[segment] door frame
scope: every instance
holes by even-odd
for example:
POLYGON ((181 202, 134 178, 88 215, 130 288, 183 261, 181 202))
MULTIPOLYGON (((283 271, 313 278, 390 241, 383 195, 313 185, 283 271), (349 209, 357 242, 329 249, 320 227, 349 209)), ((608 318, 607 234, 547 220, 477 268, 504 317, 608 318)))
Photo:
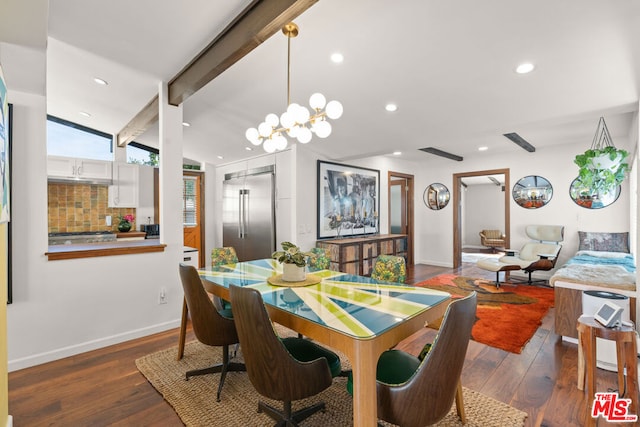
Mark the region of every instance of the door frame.
POLYGON ((504 207, 504 215, 505 221, 504 228, 506 237, 505 242, 506 248, 510 247, 510 179, 509 175, 510 171, 507 167, 506 169, 498 169, 478 171, 453 174, 453 264, 453 268, 459 268, 462 263, 462 247, 461 236, 462 232, 461 197, 462 178, 489 175, 495 175, 502 174, 505 176, 504 207))
POLYGON ((183 169, 183 176, 193 176, 198 178, 198 196, 199 202, 197 214, 198 221, 199 223, 201 248, 198 248, 199 252, 199 265, 204 266, 206 261, 205 248, 205 220, 204 222, 205 214, 205 172, 197 170, 183 169))
MULTIPOLYGON (((388 185, 388 214, 387 216, 390 220, 391 202, 391 186, 392 178, 401 178, 406 180, 407 186, 407 207, 406 205, 407 213, 407 265, 413 265, 414 261, 413 251, 414 245, 414 175, 391 171, 388 171, 387 179, 388 185)), ((390 233, 391 224, 389 219, 388 224, 388 232, 390 233)))

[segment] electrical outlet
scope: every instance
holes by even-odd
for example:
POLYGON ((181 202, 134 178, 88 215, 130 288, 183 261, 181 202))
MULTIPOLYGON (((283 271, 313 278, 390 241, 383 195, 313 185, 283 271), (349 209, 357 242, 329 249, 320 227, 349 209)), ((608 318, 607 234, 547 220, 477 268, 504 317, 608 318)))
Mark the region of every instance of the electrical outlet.
POLYGON ((112 217, 109 215, 108 214, 105 218, 106 220, 106 224, 107 226, 111 226, 112 224, 112 217))
POLYGON ((160 289, 158 297, 158 304, 167 304, 168 300, 166 290, 164 287, 160 289))

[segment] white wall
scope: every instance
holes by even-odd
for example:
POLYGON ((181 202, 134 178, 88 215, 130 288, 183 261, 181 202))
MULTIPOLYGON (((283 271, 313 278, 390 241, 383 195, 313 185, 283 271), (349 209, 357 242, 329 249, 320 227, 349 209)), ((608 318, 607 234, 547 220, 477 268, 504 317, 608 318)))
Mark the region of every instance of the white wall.
MULTIPOLYGON (((48 261, 45 255, 47 245, 46 106, 46 97, 13 91, 9 93, 9 101, 14 104, 13 187, 12 214, 14 235, 12 246, 14 272, 13 281, 13 303, 7 307, 9 371, 15 370, 178 326, 182 301, 182 290, 178 277, 177 265, 182 260, 182 242, 172 241, 163 253, 142 254, 55 261, 48 261), (159 287, 166 287, 169 302, 165 305, 158 305, 159 287)), ((165 220, 165 227, 181 228, 181 224, 172 224, 165 220)), ((166 209, 181 209, 179 204, 166 209)))
POLYGON ((481 184, 479 185, 470 185, 462 189, 465 199, 465 203, 462 213, 464 226, 462 236, 462 246, 481 247, 479 232, 484 229, 495 229, 500 230, 504 233, 505 216, 504 213, 504 193, 501 186, 497 186, 494 184, 481 184))
MULTIPOLYGON (((380 198, 381 214, 381 230, 384 234, 388 228, 387 217, 387 172, 391 170, 415 175, 415 263, 421 263, 451 267, 453 263, 453 207, 450 203, 445 209, 436 211, 428 209, 422 201, 422 193, 429 184, 436 182, 443 183, 452 191, 452 174, 492 169, 510 168, 510 181, 508 190, 519 179, 528 175, 539 175, 549 179, 554 189, 553 199, 541 209, 525 209, 518 206, 510 197, 511 223, 511 247, 520 248, 528 239, 524 232, 525 226, 531 224, 557 224, 565 226, 565 239, 557 266, 563 265, 576 251, 578 246, 577 231, 629 231, 629 184, 625 181, 619 199, 612 205, 604 209, 590 210, 578 206, 569 198, 569 186, 579 171, 573 163, 574 156, 590 147, 590 140, 579 144, 563 144, 529 153, 523 150, 509 154, 497 155, 493 153, 479 154, 474 158, 469 157, 462 162, 453 162, 446 160, 427 160, 423 163, 388 157, 365 158, 344 163, 381 170, 380 198)), ((305 191, 299 191, 298 222, 316 224, 315 199, 315 178, 317 157, 300 153, 298 157, 299 182, 312 182, 305 191)), ((305 236, 299 235, 298 240, 308 246, 315 245, 315 232, 305 236)), ((620 148, 629 148, 629 141, 615 140, 615 145, 620 148)), ((535 273, 534 277, 548 277, 552 272, 535 273)))

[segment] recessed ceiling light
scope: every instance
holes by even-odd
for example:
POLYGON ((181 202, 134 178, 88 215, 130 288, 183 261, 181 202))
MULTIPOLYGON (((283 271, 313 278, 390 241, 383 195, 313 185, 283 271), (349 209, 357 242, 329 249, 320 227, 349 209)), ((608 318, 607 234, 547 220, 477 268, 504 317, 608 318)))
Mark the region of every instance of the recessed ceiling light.
POLYGON ((397 111, 398 108, 396 104, 390 103, 385 106, 386 111, 390 112, 394 112, 397 111))
POLYGON ((250 147, 246 146, 245 149, 247 151, 251 151, 254 150, 250 147))
POLYGON ((87 112, 83 111, 80 111, 79 114, 85 117, 91 117, 91 114, 87 112))
POLYGON ((488 150, 488 147, 486 146, 480 146, 482 147, 478 147, 478 151, 484 151, 488 150))
POLYGON ((403 153, 399 151, 395 151, 394 153, 393 151, 393 155, 394 155, 398 156, 402 154, 403 153))
POLYGON ((95 77, 94 79, 93 79, 95 83, 105 86, 108 85, 108 82, 100 78, 95 77))
POLYGON ((535 66, 531 63, 525 63, 518 65, 518 67, 516 68, 516 72, 520 74, 524 74, 529 73, 534 70, 535 66))
POLYGON ((181 124, 185 127, 189 127, 192 125, 188 122, 184 122, 181 124))
POLYGON ((223 158, 223 156, 219 155, 218 154, 217 158, 222 160, 223 158))
POLYGON ((340 53, 333 53, 330 58, 331 58, 331 61, 335 63, 342 63, 344 59, 344 56, 340 53))

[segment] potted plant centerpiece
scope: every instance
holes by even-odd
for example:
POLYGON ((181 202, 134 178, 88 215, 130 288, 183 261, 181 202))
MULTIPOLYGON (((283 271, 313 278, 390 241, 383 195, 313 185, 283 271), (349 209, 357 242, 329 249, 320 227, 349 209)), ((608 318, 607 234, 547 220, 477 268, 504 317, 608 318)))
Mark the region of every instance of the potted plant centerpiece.
POLYGON ((299 247, 292 243, 286 241, 281 243, 283 251, 277 251, 272 254, 272 258, 283 264, 283 270, 282 281, 295 282, 304 281, 306 278, 306 274, 305 267, 307 263, 307 258, 316 256, 313 253, 301 251, 299 247))

